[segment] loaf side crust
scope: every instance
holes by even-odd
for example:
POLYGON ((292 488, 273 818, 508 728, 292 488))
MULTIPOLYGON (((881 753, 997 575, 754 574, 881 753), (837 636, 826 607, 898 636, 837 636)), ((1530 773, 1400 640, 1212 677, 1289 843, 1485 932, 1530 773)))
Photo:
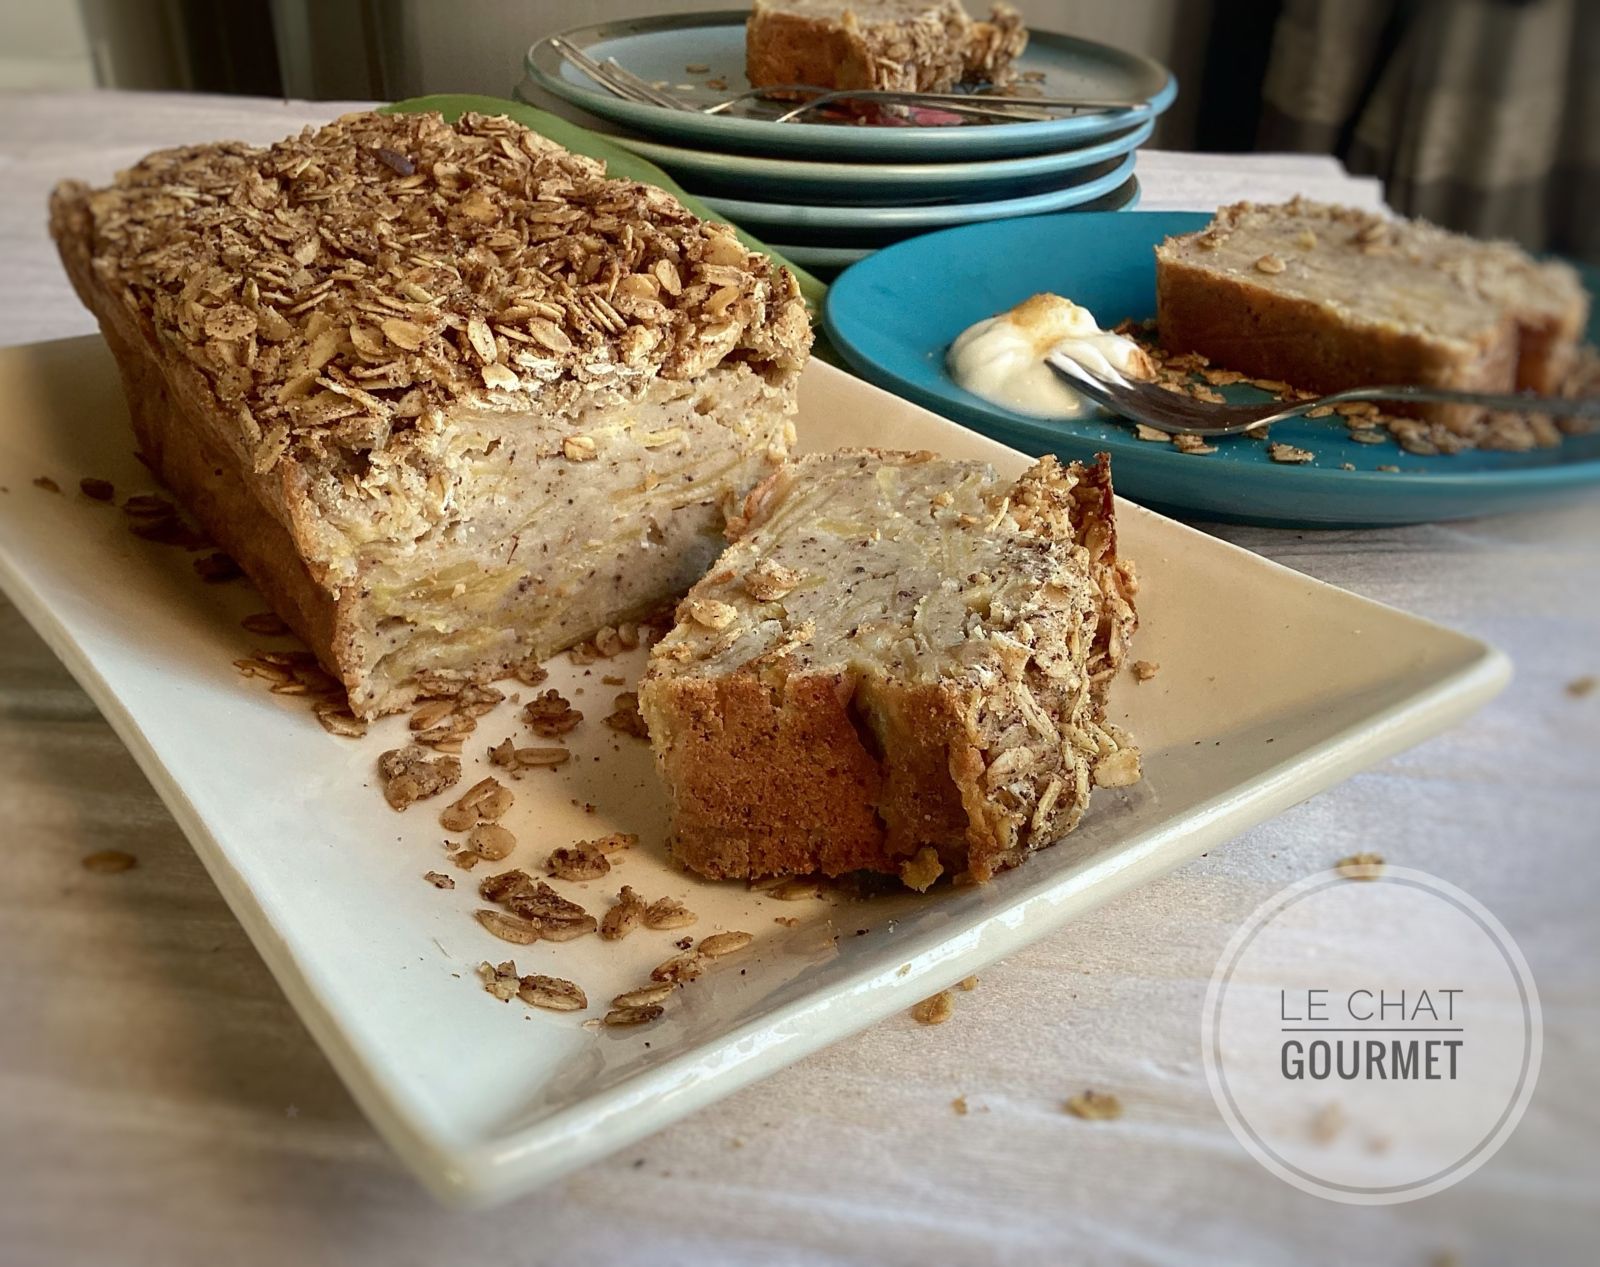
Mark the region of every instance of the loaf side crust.
MULTIPOLYGON (((806 622, 736 643, 760 652, 732 663, 696 663, 707 642, 694 627, 696 604, 734 599, 740 570, 784 555, 764 539, 763 527, 792 514, 792 493, 829 463, 863 459, 854 452, 792 463, 752 495, 740 539, 680 606, 680 626, 657 648, 639 696, 672 807, 671 851, 688 868, 718 879, 865 870, 928 879, 942 872, 982 880, 1073 829, 1083 812, 1101 760, 1130 752, 1105 723, 1105 693, 1135 626, 1132 566, 1116 557, 1108 467, 1064 468, 1047 458, 1009 489, 978 464, 942 462, 927 455, 869 454, 873 468, 909 470, 916 495, 937 498, 943 488, 986 477, 987 506, 1010 526, 1038 582, 996 577, 994 623, 957 652, 972 662, 920 675, 848 649, 807 646, 806 622)), ((821 582, 829 606, 857 604, 862 594, 833 576, 821 582)), ((782 598, 751 611, 758 624, 772 621, 782 598)))

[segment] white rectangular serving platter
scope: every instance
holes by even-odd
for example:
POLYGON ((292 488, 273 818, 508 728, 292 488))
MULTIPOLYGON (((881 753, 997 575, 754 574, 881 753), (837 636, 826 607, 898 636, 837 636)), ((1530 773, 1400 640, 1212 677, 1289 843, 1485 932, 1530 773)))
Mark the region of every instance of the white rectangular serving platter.
MULTIPOLYGON (((119 510, 77 493, 80 476, 111 478, 122 495, 155 490, 132 451, 117 375, 99 338, 85 338, 0 351, 0 583, 94 699, 162 796, 287 995, 378 1129, 431 1190, 447 1202, 481 1205, 503 1200, 631 1143, 683 1115, 942 988, 1101 903, 1460 719, 1508 681, 1508 661, 1483 643, 1321 584, 1126 502, 1119 507, 1121 547, 1141 568, 1141 627, 1134 654, 1162 666, 1149 683, 1118 682, 1112 714, 1142 742, 1146 779, 1130 789, 1100 792, 1078 832, 987 886, 867 899, 830 895, 795 902, 686 876, 663 859, 664 808, 644 744, 600 725, 618 689, 601 675, 638 676, 642 655, 576 667, 560 656, 550 679, 585 713, 568 767, 523 775, 507 823, 522 842, 509 860, 463 874, 447 864, 434 801, 396 815, 378 795, 374 759, 403 740, 404 718, 387 719, 360 741, 325 734, 302 699, 273 695, 230 664, 256 647, 293 645, 246 634, 237 621, 263 604, 246 584, 202 585, 183 551, 132 537, 119 510), (537 872, 549 849, 618 829, 642 838, 606 880, 559 887, 600 914, 619 885, 683 899, 700 917, 693 934, 743 928, 756 941, 677 993, 662 1021, 623 1031, 583 1026, 669 955, 680 932, 639 931, 624 941, 508 946, 475 924, 476 881, 510 864, 537 872), (572 978, 589 993, 589 1012, 562 1015, 494 1001, 474 977, 477 963, 512 958, 520 970, 572 978), (441 892, 421 879, 432 868, 456 875, 458 888, 441 892), (36 476, 53 477, 60 495, 32 486, 36 476)), ((803 377, 800 436, 809 449, 854 445, 931 449, 1020 471, 1025 457, 816 361, 803 377)), ((463 786, 488 772, 485 747, 513 733, 532 743, 509 700, 467 741, 463 786)))

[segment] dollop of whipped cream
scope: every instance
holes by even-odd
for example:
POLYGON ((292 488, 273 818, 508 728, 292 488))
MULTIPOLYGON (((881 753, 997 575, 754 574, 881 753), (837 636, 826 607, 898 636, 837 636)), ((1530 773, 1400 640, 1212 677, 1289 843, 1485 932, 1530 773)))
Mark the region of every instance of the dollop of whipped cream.
POLYGON ((1112 368, 1127 378, 1153 379, 1155 372, 1147 354, 1133 340, 1101 329, 1090 311, 1055 293, 1036 294, 1009 311, 979 322, 962 333, 951 346, 947 360, 952 378, 967 390, 1015 412, 1044 417, 1079 417, 1093 406, 1056 374, 1044 360, 1053 353, 1063 355, 1100 374, 1112 368))

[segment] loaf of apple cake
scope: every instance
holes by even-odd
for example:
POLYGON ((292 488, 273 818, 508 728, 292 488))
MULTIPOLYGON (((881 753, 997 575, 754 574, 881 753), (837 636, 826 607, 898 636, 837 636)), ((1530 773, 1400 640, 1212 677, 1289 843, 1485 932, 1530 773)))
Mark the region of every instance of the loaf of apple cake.
POLYGON ((994 3, 989 21, 973 21, 958 0, 757 0, 746 26, 746 72, 751 86, 807 85, 837 89, 944 92, 962 83, 1006 84, 1013 76, 1013 64, 1026 47, 1027 33, 1018 12, 1007 3, 994 3))
MULTIPOLYGON (((1156 249, 1159 338, 1164 351, 1201 353, 1217 365, 1323 393, 1359 386, 1411 384, 1500 392, 1523 388, 1556 393, 1576 361, 1588 310, 1588 296, 1573 268, 1557 262, 1540 262, 1510 243, 1477 241, 1421 221, 1392 220, 1369 213, 1297 199, 1281 205, 1237 204, 1222 208, 1204 230, 1168 239, 1156 249)), ((1463 433, 1480 424, 1485 411, 1472 405, 1415 405, 1416 413, 1463 433)))
POLYGON ((927 453, 843 451, 789 462, 750 495, 730 547, 679 606, 677 626, 656 646, 638 697, 671 804, 670 849, 689 869, 714 878, 867 871, 896 875, 920 890, 945 873, 982 880, 1074 829, 1096 783, 1121 786, 1139 778, 1138 751, 1105 719, 1105 693, 1135 627, 1133 569, 1117 555, 1109 464, 1063 466, 1047 456, 1011 484, 983 463, 942 459, 927 453))
POLYGON ((51 227, 78 294, 95 313, 119 365, 141 454, 347 688, 352 709, 363 717, 403 708, 426 686, 488 679, 671 601, 703 573, 720 548, 727 514, 787 453, 796 384, 812 335, 794 277, 655 188, 620 179, 504 117, 354 114, 264 149, 231 142, 155 153, 98 190, 69 181, 52 196, 51 227))

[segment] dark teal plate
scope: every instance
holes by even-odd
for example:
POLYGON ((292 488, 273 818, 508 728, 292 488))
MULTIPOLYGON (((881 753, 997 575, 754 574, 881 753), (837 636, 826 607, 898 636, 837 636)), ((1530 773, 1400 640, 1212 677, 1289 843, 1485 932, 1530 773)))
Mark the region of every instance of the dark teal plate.
MULTIPOLYGON (((1570 437, 1559 447, 1524 453, 1478 451, 1432 457, 1409 455, 1392 442, 1364 446, 1348 439, 1341 419, 1297 420, 1272 427, 1272 439, 1311 449, 1317 460, 1297 467, 1270 461, 1264 441, 1250 437, 1224 438, 1213 456, 1193 456, 1135 438, 1129 429, 1108 419, 1042 420, 1004 410, 959 388, 945 371, 945 351, 962 329, 1039 291, 1054 290, 1089 308, 1103 325, 1155 315, 1153 247, 1168 235, 1193 231, 1209 221, 1206 214, 1171 212, 1077 212, 968 225, 911 239, 877 252, 845 271, 829 289, 824 311, 831 343, 856 372, 887 389, 1025 452, 1079 458, 1110 451, 1118 491, 1143 504, 1193 517, 1307 527, 1359 526, 1459 519, 1506 512, 1578 497, 1600 485, 1600 433, 1570 437)), ((1232 400, 1266 399, 1253 389, 1228 389, 1232 400)), ((1588 338, 1597 339, 1597 322, 1592 318, 1588 338)))

